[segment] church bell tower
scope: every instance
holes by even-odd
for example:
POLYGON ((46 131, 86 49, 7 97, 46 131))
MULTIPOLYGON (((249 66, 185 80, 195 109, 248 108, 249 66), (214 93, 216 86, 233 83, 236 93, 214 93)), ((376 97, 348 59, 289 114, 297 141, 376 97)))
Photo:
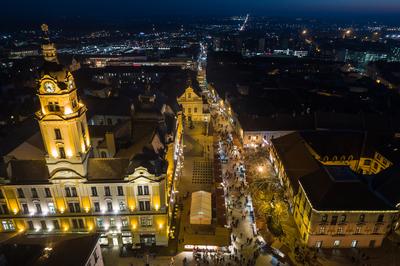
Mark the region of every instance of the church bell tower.
POLYGON ((36 112, 36 117, 39 123, 43 141, 47 153, 46 162, 50 176, 53 181, 65 179, 81 179, 85 177, 87 173, 87 164, 90 148, 90 140, 86 116, 86 106, 79 101, 73 75, 63 66, 58 63, 55 46, 50 41, 48 37, 48 27, 45 25, 41 27, 45 34, 46 43, 42 45, 43 54, 45 61, 41 71, 38 83, 38 94, 41 109, 36 112))

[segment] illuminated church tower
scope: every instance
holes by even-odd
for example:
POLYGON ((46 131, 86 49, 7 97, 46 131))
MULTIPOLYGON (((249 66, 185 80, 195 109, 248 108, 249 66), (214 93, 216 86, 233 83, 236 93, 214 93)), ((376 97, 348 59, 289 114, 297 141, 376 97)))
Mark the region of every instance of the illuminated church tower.
POLYGON ((41 27, 45 34, 45 44, 42 45, 43 54, 45 62, 41 71, 38 83, 38 95, 40 102, 41 110, 35 113, 39 123, 43 141, 47 153, 46 158, 46 163, 52 180, 55 181, 61 179, 82 179, 87 173, 87 164, 90 148, 90 141, 86 116, 86 109, 85 105, 79 102, 77 91, 72 74, 63 66, 58 63, 55 46, 50 41, 48 37, 48 29, 45 24, 41 27))

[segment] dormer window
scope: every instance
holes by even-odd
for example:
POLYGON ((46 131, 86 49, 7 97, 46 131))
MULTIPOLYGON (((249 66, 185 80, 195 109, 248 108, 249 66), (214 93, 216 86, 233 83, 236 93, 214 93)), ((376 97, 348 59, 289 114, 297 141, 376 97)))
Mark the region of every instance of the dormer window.
POLYGON ((52 112, 58 112, 60 111, 60 107, 58 102, 49 102, 48 105, 48 110, 52 112))

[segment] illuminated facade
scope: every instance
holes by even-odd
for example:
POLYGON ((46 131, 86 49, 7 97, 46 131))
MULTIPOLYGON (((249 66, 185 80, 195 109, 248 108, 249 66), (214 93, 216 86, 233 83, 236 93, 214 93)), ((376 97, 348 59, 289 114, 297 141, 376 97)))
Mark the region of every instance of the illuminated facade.
POLYGON ((188 120, 195 121, 202 121, 209 122, 210 120, 210 114, 208 110, 208 105, 204 102, 202 97, 195 93, 193 88, 189 86, 181 96, 177 99, 178 103, 182 106, 183 114, 184 114, 186 119, 188 120))
POLYGON ((44 158, 18 158, 9 155, 7 167, 8 177, 1 187, 0 191, 1 231, 6 232, 16 231, 40 234, 59 232, 101 232, 101 244, 113 245, 130 244, 136 246, 167 245, 174 232, 171 226, 175 196, 174 186, 182 165, 181 130, 181 115, 177 114, 173 128, 166 141, 156 134, 158 121, 138 121, 136 131, 142 128, 150 128, 150 138, 139 139, 130 147, 115 151, 104 158, 95 158, 86 117, 86 107, 79 99, 72 74, 58 63, 54 44, 49 43, 42 46, 45 62, 38 81, 38 92, 41 108, 36 114, 40 129, 43 149, 45 154, 44 158), (163 152, 153 148, 156 139, 163 152), (145 145, 150 146, 149 152, 143 152, 145 145))
POLYGON ((338 160, 321 162, 315 157, 315 152, 298 132, 294 132, 271 141, 270 152, 270 158, 281 183, 285 188, 286 195, 303 243, 310 247, 325 248, 348 248, 353 247, 372 248, 381 246, 383 240, 392 229, 394 224, 398 220, 399 211, 369 189, 352 168, 350 162, 345 160, 335 164, 338 160))

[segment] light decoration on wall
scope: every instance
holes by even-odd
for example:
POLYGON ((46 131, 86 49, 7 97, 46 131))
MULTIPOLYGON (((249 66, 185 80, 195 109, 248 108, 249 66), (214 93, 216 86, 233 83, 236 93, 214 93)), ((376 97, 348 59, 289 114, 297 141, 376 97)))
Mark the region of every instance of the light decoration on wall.
POLYGON ((71 158, 73 154, 71 149, 67 149, 66 152, 66 156, 69 158, 71 158))
POLYGON ((54 158, 58 158, 59 154, 58 156, 58 152, 54 147, 52 150, 52 155, 54 158))
POLYGON ((72 107, 66 106, 64 109, 64 114, 67 115, 74 113, 73 112, 71 108, 72 107))

